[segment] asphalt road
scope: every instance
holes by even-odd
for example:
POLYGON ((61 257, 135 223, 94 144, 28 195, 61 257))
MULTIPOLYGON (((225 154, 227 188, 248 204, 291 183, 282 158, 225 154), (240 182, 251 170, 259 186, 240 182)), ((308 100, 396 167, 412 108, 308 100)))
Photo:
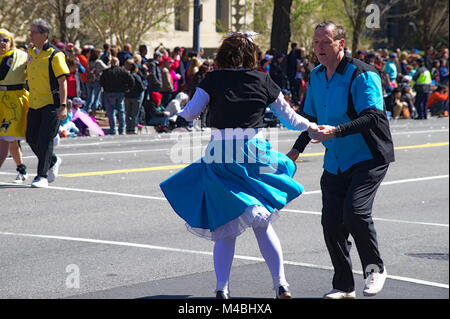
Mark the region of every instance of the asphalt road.
MULTIPOLYGON (((16 174, 12 159, 7 159, 0 172, 0 298, 210 298, 214 296, 215 280, 212 259, 212 243, 188 233, 183 222, 172 210, 159 189, 159 183, 200 156, 209 139, 209 132, 177 133, 64 139, 55 151, 63 160, 58 179, 47 189, 34 189, 29 187, 33 174, 24 186, 10 184, 16 174)), ((401 120, 391 123, 396 150, 396 162, 392 164, 375 200, 374 213, 380 248, 389 276, 384 289, 376 298, 393 299, 407 298, 422 299, 449 299, 449 120, 433 118, 426 121, 401 120)), ((297 164, 298 168, 295 178, 305 186, 305 193, 288 206, 274 225, 283 247, 287 278, 294 298, 319 298, 331 288, 332 267, 322 236, 320 221, 321 199, 319 184, 324 151, 322 145, 309 145, 297 164)), ((273 298, 270 274, 260 254, 252 231, 248 230, 238 238, 230 285, 232 297, 253 298, 273 298)), ((272 129, 266 133, 273 146, 283 152, 288 152, 299 133, 283 129, 272 129)), ((359 259, 355 246, 351 253, 354 267, 358 298, 362 298, 363 281, 359 259)), ((25 161, 31 174, 36 172, 36 159, 25 142, 23 148, 25 161)))

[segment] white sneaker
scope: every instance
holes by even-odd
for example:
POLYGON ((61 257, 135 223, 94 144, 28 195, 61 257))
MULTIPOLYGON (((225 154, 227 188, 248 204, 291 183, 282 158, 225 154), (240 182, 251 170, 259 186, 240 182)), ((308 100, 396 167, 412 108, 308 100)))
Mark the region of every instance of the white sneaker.
POLYGON ((356 295, 355 291, 349 292, 345 292, 337 289, 333 289, 322 297, 325 299, 356 299, 356 295))
POLYGON ((364 296, 374 296, 379 293, 382 289, 384 285, 385 281, 387 277, 387 273, 386 268, 384 268, 383 273, 375 272, 370 273, 366 279, 365 284, 365 286, 363 292, 364 296))
POLYGON ((287 285, 280 285, 276 290, 276 299, 292 299, 292 297, 287 285))
POLYGON ((61 158, 57 156, 57 160, 53 166, 49 169, 47 175, 48 173, 48 183, 52 183, 56 178, 57 177, 59 172, 59 168, 62 162, 62 160, 61 158))
POLYGON ((37 176, 33 181, 31 184, 31 187, 38 188, 47 188, 48 186, 48 179, 43 177, 37 176))
POLYGON ((20 184, 24 182, 28 177, 28 174, 26 174, 18 173, 18 174, 13 182, 13 183, 20 184))

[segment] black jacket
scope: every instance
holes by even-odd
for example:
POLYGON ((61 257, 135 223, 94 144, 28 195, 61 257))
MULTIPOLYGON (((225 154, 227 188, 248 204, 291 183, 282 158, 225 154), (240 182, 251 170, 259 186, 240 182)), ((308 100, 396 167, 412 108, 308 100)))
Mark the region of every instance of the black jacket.
POLYGON ((282 68, 281 64, 277 61, 274 60, 270 65, 270 75, 272 79, 280 88, 284 88, 285 86, 285 81, 287 77, 286 76, 282 68))
POLYGON ((132 89, 135 81, 132 75, 127 71, 121 67, 113 66, 103 72, 100 78, 100 83, 106 93, 124 93, 128 90, 132 89))
POLYGON ((148 83, 148 87, 149 91, 159 91, 162 87, 162 75, 161 70, 158 64, 158 61, 154 60, 148 60, 147 63, 149 74, 148 79, 147 77, 148 83))
POLYGON ((143 91, 144 91, 146 87, 141 77, 138 73, 135 73, 131 74, 134 79, 134 85, 129 93, 125 93, 125 97, 128 98, 135 98, 133 99, 139 98, 142 92, 143 91))

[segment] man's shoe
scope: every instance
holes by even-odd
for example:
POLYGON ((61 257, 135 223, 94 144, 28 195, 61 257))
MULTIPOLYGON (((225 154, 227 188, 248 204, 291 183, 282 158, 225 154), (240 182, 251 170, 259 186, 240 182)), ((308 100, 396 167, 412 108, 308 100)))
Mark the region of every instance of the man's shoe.
POLYGON ((356 295, 355 291, 350 292, 346 292, 336 289, 334 289, 332 290, 323 296, 324 299, 356 299, 356 295))
POLYGON ((216 299, 229 299, 230 297, 229 292, 225 292, 221 290, 218 290, 216 293, 216 299))
POLYGON ((387 273, 386 268, 384 268, 382 273, 378 272, 374 272, 370 273, 366 279, 365 284, 365 286, 363 292, 364 296, 374 296, 379 293, 382 289, 384 285, 385 281, 387 277, 387 273))
POLYGON ((290 292, 287 287, 287 286, 280 285, 276 290, 276 299, 292 299, 291 293, 290 292))
POLYGON ((26 174, 19 173, 18 174, 13 182, 13 183, 20 184, 22 183, 28 178, 28 174, 24 173, 26 174))
POLYGON ((38 188, 47 188, 48 186, 48 182, 47 178, 42 177, 38 176, 33 180, 32 184, 31 182, 31 187, 38 188))
POLYGON ((50 183, 54 182, 54 181, 58 175, 59 172, 59 168, 62 162, 62 160, 61 158, 57 156, 57 159, 55 163, 52 167, 49 168, 48 173, 48 183, 50 183))

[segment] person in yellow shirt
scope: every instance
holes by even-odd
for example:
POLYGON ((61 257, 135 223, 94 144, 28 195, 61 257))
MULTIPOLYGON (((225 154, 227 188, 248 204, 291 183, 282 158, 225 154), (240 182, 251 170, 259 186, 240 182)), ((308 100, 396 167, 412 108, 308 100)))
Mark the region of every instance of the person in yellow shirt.
POLYGON ((52 29, 51 25, 46 21, 42 19, 37 19, 32 22, 30 29, 30 36, 33 47, 29 48, 26 72, 30 94, 30 107, 27 118, 27 122, 26 140, 35 154, 38 158, 37 175, 30 186, 35 187, 48 187, 48 183, 53 182, 58 174, 61 158, 55 155, 53 151, 53 140, 57 133, 61 121, 67 117, 67 110, 66 106, 67 94, 67 85, 66 78, 70 73, 69 69, 66 62, 64 53, 60 51, 49 43, 49 35, 52 29))
POLYGON ((25 69, 27 58, 27 54, 20 50, 16 50, 14 44, 14 39, 11 33, 5 29, 0 29, 0 168, 7 157, 9 150, 17 166, 18 175, 14 181, 16 183, 23 183, 27 178, 26 167, 23 162, 21 150, 19 146, 19 141, 25 138, 27 114, 28 110, 28 92, 25 88, 25 69))

